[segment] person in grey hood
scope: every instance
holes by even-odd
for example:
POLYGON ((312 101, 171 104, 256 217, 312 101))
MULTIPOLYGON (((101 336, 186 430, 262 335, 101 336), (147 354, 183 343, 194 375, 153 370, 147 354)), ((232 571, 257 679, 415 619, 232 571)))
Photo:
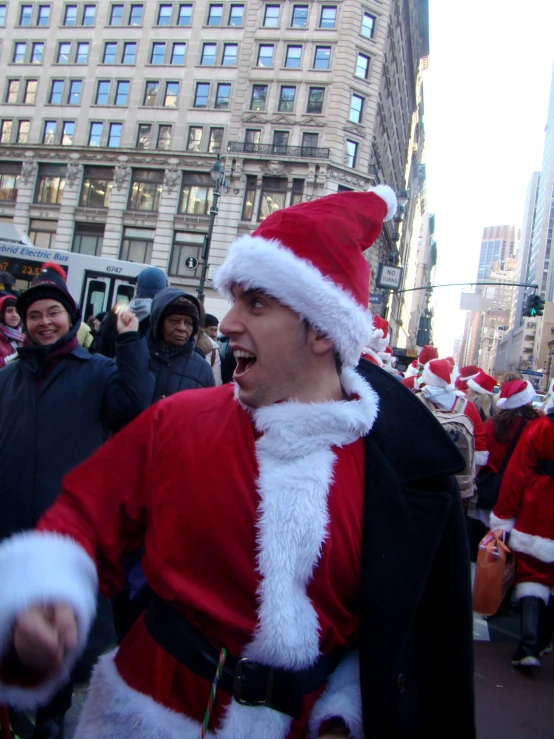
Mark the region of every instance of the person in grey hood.
POLYGON ((153 300, 158 293, 169 286, 168 280, 166 274, 159 267, 147 267, 138 275, 135 296, 132 300, 130 306, 132 311, 137 317, 139 321, 139 332, 141 336, 145 336, 150 328, 150 317, 153 300))
POLYGON ((194 351, 194 342, 199 326, 201 307, 196 297, 177 288, 166 288, 157 294, 153 300, 150 317, 151 327, 147 337, 150 354, 150 368, 155 377, 154 402, 182 390, 213 387, 215 383, 213 372, 208 362, 194 351))

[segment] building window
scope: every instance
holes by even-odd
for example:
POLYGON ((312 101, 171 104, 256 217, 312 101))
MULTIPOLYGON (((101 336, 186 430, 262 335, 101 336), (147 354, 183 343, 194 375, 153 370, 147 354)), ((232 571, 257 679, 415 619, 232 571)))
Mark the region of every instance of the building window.
POLYGON ((362 79, 368 79, 369 61, 369 57, 361 53, 358 53, 356 65, 355 76, 362 79))
POLYGON ((107 105, 109 100, 110 84, 111 84, 109 80, 98 80, 95 101, 95 105, 107 105))
POLYGON ((123 25, 124 5, 120 4, 113 4, 111 7, 109 22, 109 26, 119 26, 123 25))
POLYGON ((82 84, 83 84, 81 80, 71 80, 70 82, 68 100, 68 104, 73 105, 79 105, 81 100, 82 84))
POLYGON ((303 133, 302 140, 302 154, 305 156, 316 156, 316 151, 318 144, 318 133, 303 133))
POLYGON ((289 131, 274 131, 273 138, 273 148, 272 153, 282 155, 286 155, 289 141, 289 131))
POLYGON ((57 224, 57 221, 51 220, 31 220, 29 228, 29 235, 30 239, 35 246, 41 248, 54 248, 57 224))
POLYGON ((139 124, 138 129, 137 136, 136 149, 149 149, 151 142, 152 124, 139 124))
POLYGON ((0 143, 4 144, 12 142, 11 141, 13 126, 13 120, 2 120, 0 123, 0 143))
POLYGON ((108 208, 110 200, 113 184, 113 169, 109 168, 89 166, 85 166, 83 176, 83 183, 81 192, 80 207, 108 208))
POLYGON ((159 170, 134 169, 132 178, 128 209, 142 211, 157 212, 159 208, 159 204, 162 192, 163 184, 164 170, 159 170))
POLYGON ((52 80, 50 94, 48 103, 57 105, 61 104, 64 84, 64 80, 52 80))
POLYGON ((127 106, 128 102, 130 83, 129 81, 118 81, 116 84, 116 88, 115 105, 120 106, 127 106))
POLYGON ((319 28, 330 29, 335 28, 336 20, 337 6, 323 6, 321 12, 319 28))
POLYGON ((26 43, 22 42, 17 42, 14 46, 14 50, 12 58, 12 63, 24 63, 25 59, 26 49, 26 43))
POLYGON ((152 48, 150 60, 150 64, 160 65, 164 63, 166 48, 165 42, 155 42, 152 44, 152 48))
POLYGON ((201 62, 202 65, 214 65, 216 55, 217 45, 212 43, 204 43, 202 51, 201 62))
POLYGON ((351 140, 347 140, 346 143, 345 161, 344 162, 345 166, 353 168, 356 166, 357 157, 358 149, 358 143, 351 140))
POLYGON ((24 104, 28 104, 33 105, 36 103, 36 97, 38 85, 38 80, 30 79, 25 82, 24 100, 24 104))
POLYGON ((62 201, 65 183, 66 165, 48 164, 40 164, 39 167, 38 181, 35 202, 39 203, 60 205, 62 201))
POLYGON ((3 162, 0 165, 0 201, 16 201, 17 197, 18 182, 21 169, 21 163, 3 162))
POLYGON ((185 172, 183 176, 183 183, 179 208, 179 213, 183 214, 204 215, 208 215, 212 204, 214 187, 214 182, 209 174, 185 172))
POLYGON ((105 228, 104 224, 76 223, 72 247, 73 252, 94 256, 100 256, 102 251, 104 232, 105 228))
POLYGON ((32 17, 33 5, 20 5, 19 24, 21 26, 30 26, 32 22, 32 17))
POLYGON ((103 131, 103 123, 99 122, 91 122, 90 126, 88 146, 101 146, 103 131))
POLYGON ((203 244, 204 238, 203 234, 180 232, 175 232, 169 269, 169 275, 188 277, 198 277, 201 270, 200 262, 201 256, 201 249, 203 244), (191 269, 186 266, 192 264, 190 262, 191 257, 196 261, 192 263, 199 265, 195 269, 191 269))
POLYGON ((165 92, 164 99, 164 107, 176 108, 177 104, 179 89, 179 82, 166 82, 165 92))
POLYGON ((39 5, 38 9, 37 18, 37 25, 43 27, 49 25, 50 15, 50 5, 39 5))
POLYGON ((294 108, 295 95, 296 91, 296 87, 292 86, 282 86, 280 90, 280 94, 278 106, 278 112, 293 112, 294 108))
POLYGON ((186 43, 174 43, 172 48, 171 63, 173 65, 180 65, 184 64, 185 59, 186 43))
POLYGON ((224 49, 222 59, 222 64, 225 66, 234 66, 237 64, 238 44, 224 44, 224 49))
POLYGON ((1 4, 3 5, 0 5, 0 27, 5 27, 6 23, 6 5, 1 4))
POLYGON ((288 68, 300 68, 301 62, 302 47, 294 45, 289 45, 286 52, 285 67, 288 68))
POLYGON ((58 47, 57 64, 65 64, 69 63, 69 61, 71 50, 71 44, 68 42, 61 42, 58 47))
POLYGON ((219 26, 222 24, 223 6, 224 5, 214 4, 209 6, 209 9, 207 23, 208 26, 219 26))
POLYGON ((158 127, 157 149, 162 150, 169 150, 171 145, 172 125, 163 124, 158 127))
POLYGON ((214 107, 217 109, 228 109, 231 89, 231 84, 225 83, 219 83, 217 86, 217 90, 215 103, 214 107))
POLYGON ((144 96, 143 105, 147 107, 155 107, 157 104, 158 95, 159 91, 159 82, 150 80, 145 83, 145 92, 144 96))
POLYGON ((221 152, 224 132, 224 128, 217 128, 213 127, 215 128, 210 128, 210 133, 208 149, 208 153, 217 153, 221 152))
POLYGON ((93 26, 95 22, 96 6, 94 5, 85 5, 83 11, 82 26, 93 26))
POLYGON ((66 5, 64 14, 63 23, 64 26, 76 26, 77 22, 77 9, 78 11, 77 5, 66 5))
POLYGON ((329 69, 330 65, 331 47, 317 46, 314 59, 314 69, 329 69))
POLYGON ((171 25, 172 8, 172 4, 163 4, 159 6, 157 22, 157 26, 167 26, 171 25))
POLYGON ((43 60, 44 52, 44 43, 40 42, 32 43, 31 54, 31 60, 30 58, 31 63, 42 64, 43 60))
POLYGON ((133 228, 125 227, 120 255, 120 259, 140 263, 150 264, 152 255, 155 231, 152 229, 133 228))
POLYGON ((257 152, 257 147, 260 143, 261 139, 261 129, 246 129, 245 134, 245 152, 257 152))
POLYGON ((102 61, 105 64, 116 64, 117 42, 106 42, 104 46, 104 51, 102 61))
POLYGON ((303 199, 303 195, 304 179, 294 179, 293 182, 290 205, 296 205, 301 203, 303 199))
POLYGON ((350 110, 349 115, 349 121, 356 123, 360 123, 362 119, 362 114, 363 108, 364 98, 356 94, 352 94, 350 110))
POLYGON ((30 120, 20 120, 18 124, 17 137, 17 143, 23 144, 28 142, 28 140, 30 129, 30 120))
POLYGON ((256 176, 250 176, 247 177, 241 220, 246 221, 251 221, 252 219, 257 187, 257 180, 256 176))
POLYGON ((77 48, 75 62, 77 64, 88 64, 89 46, 89 42, 81 42, 77 44, 77 48))
POLYGON ((139 26, 142 24, 143 8, 143 4, 135 4, 131 6, 129 20, 129 26, 139 26))
POLYGON ((44 126, 42 144, 55 144, 57 122, 55 121, 48 120, 44 122, 44 126))
POLYGON ((286 204, 287 182, 287 178, 274 178, 264 177, 262 180, 262 188, 258 216, 258 221, 263 221, 269 215, 277 210, 284 208, 286 204))
POLYGON ((320 87, 311 87, 310 86, 306 112, 313 114, 321 114, 323 111, 324 91, 325 92, 324 88, 320 87))
POLYGON ((122 63, 124 64, 131 65, 135 63, 136 51, 137 44, 134 42, 126 42, 123 46, 123 52, 122 63))
POLYGON ((264 13, 264 20, 263 25, 266 27, 278 27, 279 23, 280 5, 266 5, 264 13))
POLYGON ((64 121, 62 125, 62 131, 61 144, 64 146, 72 145, 73 144, 75 129, 75 122, 71 121, 64 121))
POLYGON ((196 87, 194 102, 194 108, 206 108, 208 103, 209 89, 210 86, 209 83, 205 83, 197 82, 196 87))
POLYGON ((361 34, 368 38, 373 38, 375 26, 375 17, 367 12, 364 12, 363 17, 361 34))
POLYGON ((120 145, 122 130, 122 123, 109 123, 109 132, 107 146, 111 148, 118 148, 120 145))
POLYGON ((188 26, 191 24, 192 12, 192 4, 181 4, 179 7, 179 11, 177 23, 180 26, 188 26))
POLYGON ((252 91, 251 106, 251 110, 256 111, 263 111, 265 110, 268 87, 267 85, 253 85, 252 91))
POLYGON ((202 127, 190 126, 189 131, 187 146, 187 151, 196 152, 200 152, 202 139, 203 129, 202 127))
POLYGON ((16 79, 7 80, 8 82, 5 103, 16 103, 18 102, 20 86, 20 80, 16 79))
POLYGON ((243 26, 244 5, 234 4, 230 7, 229 20, 228 26, 243 26))
POLYGON ((304 28, 307 26, 308 12, 308 5, 294 5, 293 8, 291 23, 292 27, 300 28, 304 28))
POLYGON ((258 55, 257 66, 262 67, 271 67, 273 63, 274 45, 260 44, 259 49, 258 55))

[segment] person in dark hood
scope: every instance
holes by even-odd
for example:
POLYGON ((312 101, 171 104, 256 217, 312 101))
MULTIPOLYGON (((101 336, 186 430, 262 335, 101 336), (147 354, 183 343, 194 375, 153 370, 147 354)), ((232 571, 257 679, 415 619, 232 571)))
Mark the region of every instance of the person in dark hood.
POLYGON ((11 295, 17 298, 20 294, 18 290, 14 289, 15 279, 9 272, 5 271, 0 271, 0 296, 5 295, 11 295))
MULTIPOLYGON (((80 312, 66 285, 64 272, 56 264, 46 264, 27 290, 17 300, 17 311, 25 328, 25 338, 16 358, 0 371, 0 467, 2 474, 0 485, 0 541, 15 533, 33 528, 42 514, 54 501, 62 488, 62 477, 102 446, 109 432, 130 421, 150 404, 153 388, 146 341, 138 335, 138 320, 129 310, 118 315, 117 363, 101 355, 92 355, 77 344, 77 334, 81 321, 80 312)), ((70 685, 61 690, 50 703, 38 712, 33 739, 62 739, 65 712, 70 708, 72 689, 70 685)), ((103 626, 93 636, 100 650, 108 647, 115 635, 106 614, 110 605, 105 602, 98 612, 103 626)))
POLYGON ((209 363, 194 351, 194 341, 199 329, 201 307, 196 297, 177 288, 166 288, 157 294, 152 303, 150 332, 146 335, 150 352, 150 367, 155 377, 155 386, 153 402, 183 390, 215 386, 214 376, 209 363))
POLYGON ((16 350, 23 344, 24 338, 21 321, 16 308, 16 297, 8 294, 0 296, 0 368, 4 367, 8 361, 17 357, 16 350))

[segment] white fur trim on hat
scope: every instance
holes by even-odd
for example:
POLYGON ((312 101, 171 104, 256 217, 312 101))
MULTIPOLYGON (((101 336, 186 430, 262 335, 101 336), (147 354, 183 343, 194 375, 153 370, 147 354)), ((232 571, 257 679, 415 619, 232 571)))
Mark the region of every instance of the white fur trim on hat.
POLYGON ((452 371, 451 378, 451 383, 447 383, 446 381, 434 374, 429 366, 428 362, 424 367, 420 379, 420 383, 434 387, 443 388, 449 390, 454 391, 454 384, 455 379, 454 370, 452 371))
POLYGON ((467 386, 475 392, 492 396, 494 393, 485 389, 475 382, 473 378, 469 378, 467 381, 467 386))
POLYGON ((243 235, 231 245, 226 262, 216 271, 214 282, 217 289, 228 298, 232 298, 231 289, 232 284, 239 284, 246 289, 259 289, 286 305, 299 314, 333 341, 345 367, 357 366, 362 349, 368 342, 371 330, 371 315, 346 291, 324 275, 311 263, 298 257, 289 249, 276 240, 268 240, 260 236, 243 235))
POLYGON ((528 380, 526 383, 526 389, 507 398, 499 398, 497 402, 497 407, 503 410, 511 410, 522 407, 530 403, 534 400, 536 394, 535 390, 528 380))
POLYGON ((397 209, 397 199, 396 195, 390 186, 386 185, 377 185, 377 186, 369 188, 368 192, 373 192, 385 202, 387 206, 387 213, 383 221, 388 221, 392 219, 396 213, 397 209))

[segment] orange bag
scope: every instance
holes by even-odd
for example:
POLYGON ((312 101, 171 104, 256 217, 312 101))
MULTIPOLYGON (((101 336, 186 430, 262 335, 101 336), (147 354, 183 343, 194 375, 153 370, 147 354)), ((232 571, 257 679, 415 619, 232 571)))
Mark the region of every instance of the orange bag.
POLYGON ((473 609, 475 613, 484 616, 492 616, 497 612, 504 598, 512 585, 515 572, 515 560, 510 550, 500 538, 494 538, 485 545, 480 544, 477 559, 473 589, 473 609))

